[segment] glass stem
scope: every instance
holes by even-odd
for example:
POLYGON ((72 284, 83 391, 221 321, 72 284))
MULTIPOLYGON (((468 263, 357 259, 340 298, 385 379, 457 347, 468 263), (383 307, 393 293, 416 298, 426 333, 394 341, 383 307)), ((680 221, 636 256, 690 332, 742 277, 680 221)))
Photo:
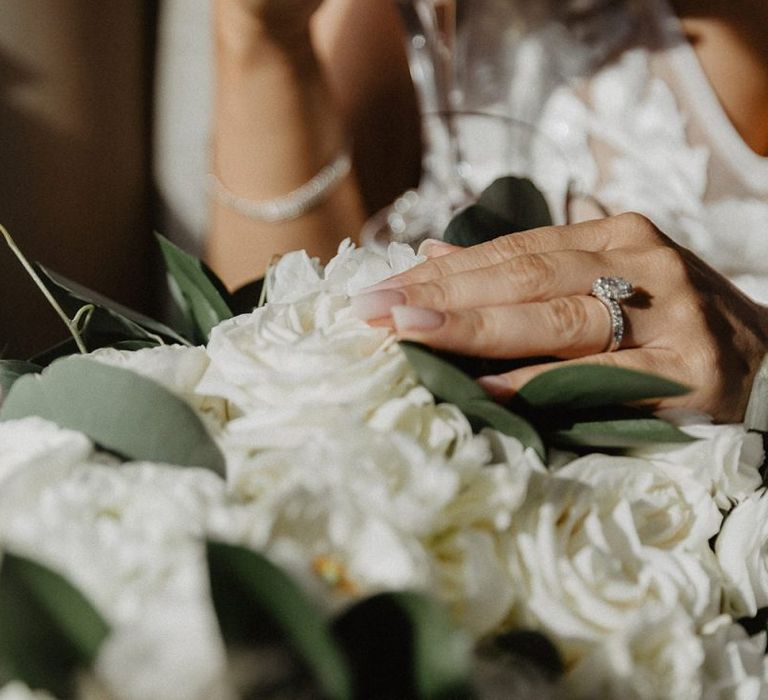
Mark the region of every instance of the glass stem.
POLYGON ((455 73, 456 69, 455 58, 457 30, 457 0, 428 0, 421 5, 428 11, 428 30, 433 48, 432 54, 435 65, 436 89, 440 123, 443 130, 448 148, 448 161, 445 165, 446 185, 452 205, 456 207, 465 204, 472 194, 461 172, 461 166, 464 160, 459 136, 453 114, 460 108, 461 97, 457 92, 455 73))
MULTIPOLYGON (((457 26, 457 0, 398 0, 398 5, 410 42, 408 48, 412 75, 419 97, 423 116, 436 118, 442 133, 439 140, 447 146, 425 154, 425 175, 440 183, 452 208, 466 204, 472 195, 461 173, 463 156, 453 114, 460 106, 460 96, 456 93, 455 74, 455 50, 457 26), (441 163, 435 164, 434 160, 438 153, 442 153, 441 163)), ((434 141, 428 136, 425 147, 429 150, 434 141)))

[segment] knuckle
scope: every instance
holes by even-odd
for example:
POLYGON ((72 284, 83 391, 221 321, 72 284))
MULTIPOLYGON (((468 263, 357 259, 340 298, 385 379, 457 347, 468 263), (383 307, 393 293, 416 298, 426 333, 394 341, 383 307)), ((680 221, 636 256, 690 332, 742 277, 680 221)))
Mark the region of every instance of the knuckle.
POLYGON ((445 310, 452 307, 453 294, 451 293, 450 288, 442 279, 437 279, 420 285, 416 293, 417 299, 414 300, 417 305, 421 305, 440 310, 445 310))
POLYGON ((555 285, 557 273, 552 263, 545 256, 537 254, 525 254, 510 259, 506 264, 507 272, 517 287, 521 288, 528 295, 539 296, 543 295, 555 285))
POLYGON ((561 297, 549 301, 549 320, 552 332, 559 338, 563 347, 572 347, 578 344, 584 335, 588 320, 588 314, 583 301, 575 297, 561 297))
POLYGON ((651 220, 645 215, 635 212, 626 212, 610 218, 619 229, 625 231, 634 241, 657 240, 659 234, 658 230, 651 220))
POLYGON ((486 251, 487 259, 490 264, 498 264, 507 260, 511 257, 519 253, 519 247, 516 241, 513 241, 513 235, 499 236, 488 243, 486 251))
POLYGON ((477 309, 472 309, 463 312, 466 329, 469 336, 475 344, 483 344, 495 341, 495 333, 494 326, 490 324, 487 316, 477 309))

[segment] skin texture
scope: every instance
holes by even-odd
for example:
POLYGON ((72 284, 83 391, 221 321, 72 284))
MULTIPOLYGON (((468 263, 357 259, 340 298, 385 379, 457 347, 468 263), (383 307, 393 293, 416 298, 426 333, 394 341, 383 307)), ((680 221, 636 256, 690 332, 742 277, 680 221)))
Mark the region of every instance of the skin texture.
MULTIPOLYGON (((570 362, 598 362, 660 373, 689 385, 694 390, 686 397, 661 401, 658 407, 685 406, 706 411, 722 422, 742 419, 752 379, 768 347, 768 310, 749 299, 690 252, 674 244, 642 216, 629 214, 573 226, 529 231, 462 251, 440 244, 426 248, 430 261, 358 298, 353 302, 360 317, 374 324, 394 326, 399 336, 453 351, 493 357, 555 356, 570 362), (631 281, 640 292, 623 304, 627 328, 621 349, 605 354, 610 326, 605 306, 588 294, 593 280, 600 275, 619 275, 631 281)), ((325 257, 341 236, 339 221, 358 227, 382 191, 407 184, 418 157, 418 140, 406 127, 417 123, 393 4, 379 0, 326 0, 305 30, 282 34, 278 2, 246 0, 217 0, 220 76, 214 165, 224 181, 238 193, 258 200, 284 194, 308 179, 331 158, 349 134, 355 138, 356 176, 300 221, 269 228, 215 209, 210 258, 230 280, 252 268, 255 235, 263 251, 300 246, 325 257), (376 135, 394 133, 401 148, 372 148, 376 135), (250 19, 233 21, 233 8, 250 19)), ((761 0, 691 2, 678 0, 675 7, 714 89, 744 141, 758 153, 768 152, 768 54, 763 33, 753 29, 768 26, 768 6, 761 0)), ((538 365, 482 381, 488 390, 502 400, 548 366, 538 365)), ((282 5, 288 14, 297 12, 297 0, 282 5)), ((307 0, 304 8, 309 15, 318 2, 307 0)))
MULTIPOLYGON (((545 228, 509 236, 465 250, 439 243, 424 249, 429 261, 358 296, 353 303, 359 316, 380 325, 393 325, 399 337, 466 354, 489 357, 528 357, 551 355, 576 363, 587 362, 631 368, 673 377, 694 389, 688 396, 659 402, 658 408, 683 406, 706 411, 722 422, 742 419, 754 373, 768 346, 768 309, 753 302, 687 250, 671 242, 648 219, 636 214, 628 214, 569 226, 545 228), (596 276, 621 275, 632 281, 638 293, 622 304, 627 328, 620 351, 603 353, 608 343, 609 323, 605 306, 588 293, 596 276)), ((481 381, 499 399, 509 398, 523 384, 552 366, 544 363, 481 381)))

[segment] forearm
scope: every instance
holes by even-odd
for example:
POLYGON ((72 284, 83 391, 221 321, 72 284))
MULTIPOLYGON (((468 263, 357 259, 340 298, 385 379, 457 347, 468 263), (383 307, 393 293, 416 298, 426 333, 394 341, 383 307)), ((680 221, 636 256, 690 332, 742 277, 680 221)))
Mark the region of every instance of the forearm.
MULTIPOLYGON (((220 0, 216 3, 215 34, 217 66, 212 170, 228 189, 240 196, 257 202, 283 197, 308 181, 349 145, 346 131, 306 32, 279 39, 266 35, 251 16, 231 0, 220 0)), ((365 217, 354 175, 349 175, 330 190, 320 203, 295 220, 270 223, 255 220, 234 211, 213 198, 208 246, 209 262, 233 287, 263 274, 272 255, 301 247, 325 259, 332 255, 341 239, 357 233, 365 217)))

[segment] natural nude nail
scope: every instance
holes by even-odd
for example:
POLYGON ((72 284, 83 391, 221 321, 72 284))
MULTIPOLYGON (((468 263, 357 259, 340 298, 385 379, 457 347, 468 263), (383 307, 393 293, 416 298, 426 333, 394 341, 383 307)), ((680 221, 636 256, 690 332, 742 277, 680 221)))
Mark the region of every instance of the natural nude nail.
POLYGON ((351 303, 351 307, 354 314, 360 319, 366 321, 389 316, 392 306, 402 305, 406 301, 406 297, 402 292, 395 290, 379 290, 360 294, 352 298, 351 303))
POLYGON ((484 376, 477 379, 478 384, 492 396, 508 396, 511 392, 511 388, 509 382, 502 377, 490 375, 488 376, 484 376))
POLYGON ((441 241, 434 239, 425 239, 419 246, 417 253, 419 255, 423 255, 428 257, 437 256, 441 254, 451 252, 451 247, 447 244, 441 241))
POLYGON ((392 306, 391 314, 397 331, 407 331, 411 330, 420 331, 434 330, 442 326, 445 320, 445 315, 441 312, 421 307, 400 305, 402 306, 392 306))

